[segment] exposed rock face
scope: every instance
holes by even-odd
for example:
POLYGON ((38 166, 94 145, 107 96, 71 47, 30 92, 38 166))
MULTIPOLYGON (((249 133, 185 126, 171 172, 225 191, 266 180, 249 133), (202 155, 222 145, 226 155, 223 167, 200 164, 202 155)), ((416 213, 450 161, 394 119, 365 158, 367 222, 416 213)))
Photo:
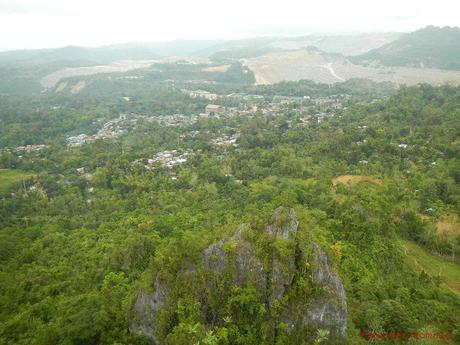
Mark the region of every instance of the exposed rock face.
POLYGON ((321 287, 322 293, 318 296, 309 308, 305 319, 305 323, 309 324, 316 328, 328 329, 335 338, 343 339, 347 339, 347 308, 345 291, 342 283, 338 275, 333 271, 325 253, 316 243, 312 244, 316 259, 316 267, 313 273, 313 281, 321 287))
MULTIPOLYGON (((269 303, 273 303, 277 299, 283 296, 286 286, 290 285, 294 276, 295 267, 294 256, 290 256, 282 264, 275 254, 271 259, 270 267, 265 267, 260 260, 254 253, 253 246, 249 239, 245 238, 243 232, 243 226, 241 226, 235 235, 210 246, 204 251, 203 258, 205 271, 209 272, 216 271, 222 274, 231 271, 233 267, 236 263, 235 282, 238 287, 244 287, 250 279, 253 284, 268 297, 269 303), (225 252, 224 247, 232 242, 236 244, 235 254, 233 258, 225 252)), ((272 219, 272 223, 263 230, 274 242, 278 236, 283 239, 294 241, 298 228, 298 223, 293 209, 287 209, 283 207, 279 207, 275 211, 272 219)))
MULTIPOLYGON (((340 279, 331 266, 324 251, 314 242, 301 249, 296 238, 298 234, 298 223, 294 210, 280 207, 275 210, 271 223, 259 232, 255 230, 246 231, 242 225, 233 236, 210 245, 202 253, 202 276, 206 277, 197 293, 201 306, 201 311, 204 322, 212 325, 223 319, 216 304, 228 290, 234 287, 244 288, 250 285, 256 288, 261 297, 260 303, 269 308, 277 301, 284 300, 285 306, 278 317, 269 321, 275 329, 280 322, 287 323, 293 334, 302 335, 298 340, 308 338, 313 341, 318 329, 328 330, 335 343, 346 343, 347 335, 347 312, 345 291, 340 279), (314 293, 300 300, 294 300, 289 291, 300 275, 310 278, 314 293), (261 254, 254 243, 260 239, 269 243, 270 250, 261 254), (309 274, 305 272, 305 267, 311 267, 309 274)), ((157 278, 154 282, 153 293, 139 292, 133 308, 136 316, 130 323, 131 331, 146 337, 155 344, 161 344, 156 335, 156 320, 162 308, 168 305, 168 296, 170 289, 167 284, 162 284, 157 278)), ((197 271, 193 270, 188 276, 198 276, 197 271)))
MULTIPOLYGON (((207 272, 212 272, 221 274, 234 268, 235 274, 235 283, 239 286, 243 286, 247 283, 250 276, 261 274, 263 267, 258 258, 254 255, 252 247, 243 237, 243 226, 240 226, 236 234, 226 240, 222 240, 217 243, 210 245, 203 253, 204 270, 207 272), (224 249, 225 245, 229 244, 235 242, 236 248, 234 257, 230 258, 224 249)), ((260 278, 258 283, 262 284, 263 283, 260 278)))
POLYGON ((167 303, 167 295, 169 291, 168 287, 160 282, 158 278, 154 282, 153 292, 149 293, 142 291, 139 292, 137 298, 133 307, 136 317, 130 321, 130 330, 138 335, 142 335, 151 340, 153 344, 160 344, 156 338, 156 327, 155 322, 161 310, 167 303))
POLYGON ((278 207, 275 211, 272 219, 272 223, 266 227, 266 232, 274 235, 283 237, 285 240, 291 237, 295 238, 298 228, 298 222, 294 210, 290 208, 278 207))

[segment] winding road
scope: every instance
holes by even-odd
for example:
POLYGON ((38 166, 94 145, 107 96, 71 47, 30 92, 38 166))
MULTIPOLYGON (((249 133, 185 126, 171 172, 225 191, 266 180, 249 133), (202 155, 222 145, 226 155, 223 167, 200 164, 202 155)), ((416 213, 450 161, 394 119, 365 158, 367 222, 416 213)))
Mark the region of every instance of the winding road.
POLYGON ((340 81, 344 82, 345 80, 345 79, 337 75, 332 66, 334 64, 332 63, 331 62, 321 66, 322 67, 328 69, 330 73, 332 76, 340 81))

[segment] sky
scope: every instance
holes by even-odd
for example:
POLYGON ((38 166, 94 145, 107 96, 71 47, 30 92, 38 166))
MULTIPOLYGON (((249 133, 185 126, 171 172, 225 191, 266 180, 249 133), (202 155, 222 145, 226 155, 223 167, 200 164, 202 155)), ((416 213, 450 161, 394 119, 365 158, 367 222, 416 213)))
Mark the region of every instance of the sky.
POLYGON ((460 1, 456 0, 318 0, 225 0, 127 0, 0 0, 0 50, 58 47, 71 45, 88 46, 96 46, 128 42, 141 42, 164 41, 178 39, 229 39, 273 35, 296 35, 316 33, 337 33, 391 31, 407 32, 429 25, 446 26, 460 26, 460 1))

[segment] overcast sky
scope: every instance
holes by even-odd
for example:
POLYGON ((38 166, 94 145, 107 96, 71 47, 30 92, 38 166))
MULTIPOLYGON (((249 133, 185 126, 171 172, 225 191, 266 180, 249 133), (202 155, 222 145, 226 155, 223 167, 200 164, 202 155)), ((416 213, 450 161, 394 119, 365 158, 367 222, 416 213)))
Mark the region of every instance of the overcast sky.
POLYGON ((225 1, 213 0, 128 0, 0 0, 0 50, 30 48, 54 47, 70 45, 94 46, 133 41, 162 41, 176 39, 242 38, 251 36, 301 34, 320 32, 410 31, 427 25, 450 26, 460 26, 460 1, 456 0, 298 0, 261 1, 257 0, 229 0, 225 1))

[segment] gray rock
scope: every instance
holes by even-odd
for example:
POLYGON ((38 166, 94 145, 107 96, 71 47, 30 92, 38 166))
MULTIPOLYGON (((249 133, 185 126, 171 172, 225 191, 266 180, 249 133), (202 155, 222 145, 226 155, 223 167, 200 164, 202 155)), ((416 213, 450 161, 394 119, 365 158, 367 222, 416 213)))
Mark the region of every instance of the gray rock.
POLYGON ((156 338, 156 327, 155 322, 161 310, 167 304, 167 296, 170 289, 157 278, 154 282, 153 292, 149 293, 141 290, 138 294, 133 307, 135 317, 130 320, 129 327, 130 331, 138 335, 146 337, 154 344, 160 344, 156 338))
MULTIPOLYGON (((269 304, 273 304, 275 300, 282 298, 287 289, 292 283, 295 273, 295 258, 293 254, 281 262, 281 258, 274 256, 272 259, 271 275, 269 278, 271 282, 271 288, 269 300, 269 304)), ((285 240, 290 240, 295 241, 298 229, 298 223, 295 212, 292 208, 285 208, 281 206, 276 209, 272 218, 272 223, 266 227, 266 232, 272 235, 281 237, 285 240)))
POLYGON ((316 266, 313 273, 313 281, 321 288, 321 292, 315 299, 312 305, 309 307, 304 320, 305 324, 311 325, 314 328, 319 328, 329 330, 333 338, 340 340, 347 340, 347 307, 345 290, 339 277, 330 264, 324 251, 315 243, 313 243, 313 249, 316 261, 316 266))
POLYGON ((280 205, 274 212, 272 219, 272 224, 266 227, 266 232, 274 235, 283 237, 283 238, 287 239, 291 237, 295 238, 298 228, 298 223, 295 212, 292 208, 286 208, 280 205))
MULTIPOLYGON (((288 252, 280 257, 275 249, 268 257, 258 257, 251 241, 246 234, 242 225, 233 236, 210 245, 202 253, 202 268, 207 278, 199 289, 203 320, 212 324, 223 318, 210 301, 219 301, 219 286, 225 289, 233 286, 246 287, 249 283, 258 289, 263 302, 269 307, 276 301, 286 296, 298 272, 296 266, 295 249, 298 244, 296 240, 298 229, 298 222, 293 209, 279 207, 275 211, 270 224, 264 228, 260 236, 268 236, 267 240, 284 242, 283 248, 288 247, 288 252)), ((292 334, 303 334, 313 340, 318 329, 324 329, 329 331, 332 339, 336 339, 338 343, 346 343, 347 335, 347 310, 345 290, 339 277, 329 262, 325 253, 316 243, 312 243, 309 248, 304 248, 305 252, 311 253, 312 262, 311 281, 317 292, 311 296, 310 302, 296 303, 299 301, 290 301, 278 320, 272 320, 274 329, 280 321, 287 323, 292 330, 292 334)), ((146 337, 154 344, 161 344, 156 337, 156 329, 155 322, 162 308, 166 307, 169 290, 168 284, 160 282, 157 278, 154 282, 153 293, 139 292, 133 308, 136 316, 130 323, 130 331, 146 337)), ((196 268, 190 269, 190 263, 184 263, 182 270, 178 274, 192 279, 198 275, 196 268)))

